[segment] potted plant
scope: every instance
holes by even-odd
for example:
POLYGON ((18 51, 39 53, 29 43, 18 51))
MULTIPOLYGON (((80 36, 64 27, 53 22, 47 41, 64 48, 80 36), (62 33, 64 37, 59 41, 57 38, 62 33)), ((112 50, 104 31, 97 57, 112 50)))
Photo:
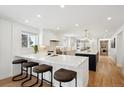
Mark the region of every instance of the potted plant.
POLYGON ((35 55, 38 51, 38 45, 34 45, 33 47, 35 55))

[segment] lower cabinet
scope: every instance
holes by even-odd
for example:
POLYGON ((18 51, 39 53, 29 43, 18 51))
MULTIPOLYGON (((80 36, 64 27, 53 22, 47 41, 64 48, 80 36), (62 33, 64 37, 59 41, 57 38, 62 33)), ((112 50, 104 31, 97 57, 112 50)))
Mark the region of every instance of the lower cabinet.
POLYGON ((89 57, 89 70, 94 71, 96 71, 96 68, 98 60, 98 54, 94 55, 95 54, 79 54, 77 53, 74 55, 78 56, 82 56, 89 57))

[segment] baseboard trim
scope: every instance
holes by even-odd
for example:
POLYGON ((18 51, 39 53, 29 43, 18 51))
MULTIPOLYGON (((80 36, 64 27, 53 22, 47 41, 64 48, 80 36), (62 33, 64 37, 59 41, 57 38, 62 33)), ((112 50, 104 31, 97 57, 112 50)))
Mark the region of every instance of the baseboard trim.
POLYGON ((10 77, 11 77, 11 73, 1 73, 0 76, 0 80, 3 79, 10 77))
POLYGON ((111 57, 113 56, 108 56, 112 61, 116 63, 116 62, 115 58, 111 57))

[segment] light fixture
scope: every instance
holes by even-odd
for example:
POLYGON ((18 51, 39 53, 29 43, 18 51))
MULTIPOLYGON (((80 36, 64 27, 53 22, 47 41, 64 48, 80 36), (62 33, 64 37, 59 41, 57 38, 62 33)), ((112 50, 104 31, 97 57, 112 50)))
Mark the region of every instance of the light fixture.
POLYGON ((108 17, 107 19, 108 21, 112 20, 112 17, 108 17))
POLYGON ((60 30, 60 27, 55 28, 58 30, 60 30))
POLYGON ((41 15, 39 14, 35 16, 39 17, 37 18, 41 18, 41 15))
POLYGON ((75 24, 76 27, 79 27, 79 24, 75 24))
POLYGON ((64 5, 60 5, 60 8, 64 8, 65 6, 64 5))
POLYGON ((85 38, 88 38, 88 30, 86 29, 84 30, 85 34, 85 38))
POLYGON ((105 28, 105 32, 108 32, 107 28, 106 30, 105 28))
POLYGON ((25 23, 29 23, 29 19, 28 21, 26 18, 25 23))

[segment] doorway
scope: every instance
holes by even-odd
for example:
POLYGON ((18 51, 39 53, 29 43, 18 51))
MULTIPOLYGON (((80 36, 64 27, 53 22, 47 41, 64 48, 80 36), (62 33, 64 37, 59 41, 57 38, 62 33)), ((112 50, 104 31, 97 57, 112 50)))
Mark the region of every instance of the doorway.
POLYGON ((108 40, 104 40, 100 41, 100 55, 104 56, 108 56, 108 40))

